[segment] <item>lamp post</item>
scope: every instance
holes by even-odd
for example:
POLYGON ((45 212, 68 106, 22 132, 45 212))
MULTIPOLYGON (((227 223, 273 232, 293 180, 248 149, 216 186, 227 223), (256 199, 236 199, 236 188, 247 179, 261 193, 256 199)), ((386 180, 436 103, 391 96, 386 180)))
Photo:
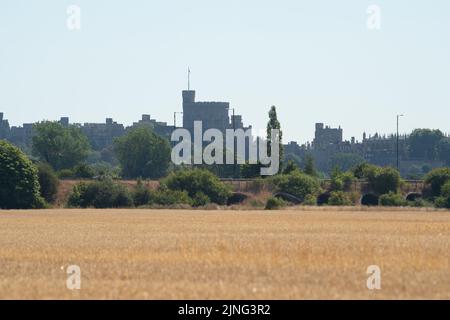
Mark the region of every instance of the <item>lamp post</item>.
POLYGON ((402 114, 398 115, 397 116, 397 128, 396 145, 396 159, 397 169, 399 172, 399 118, 405 116, 402 114))

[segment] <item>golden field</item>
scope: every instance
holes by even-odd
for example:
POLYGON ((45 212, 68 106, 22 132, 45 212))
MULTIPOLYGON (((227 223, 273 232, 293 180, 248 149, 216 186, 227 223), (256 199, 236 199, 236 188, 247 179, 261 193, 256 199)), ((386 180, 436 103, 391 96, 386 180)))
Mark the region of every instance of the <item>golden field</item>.
POLYGON ((0 211, 0 298, 5 299, 287 299, 450 299, 450 211, 394 210, 323 209, 302 208, 280 211, 255 211, 139 210, 80 210, 0 211), (72 291, 66 288, 66 268, 70 265, 79 265, 81 269, 81 290, 72 291), (382 290, 371 291, 366 288, 367 268, 371 265, 381 266, 382 290))

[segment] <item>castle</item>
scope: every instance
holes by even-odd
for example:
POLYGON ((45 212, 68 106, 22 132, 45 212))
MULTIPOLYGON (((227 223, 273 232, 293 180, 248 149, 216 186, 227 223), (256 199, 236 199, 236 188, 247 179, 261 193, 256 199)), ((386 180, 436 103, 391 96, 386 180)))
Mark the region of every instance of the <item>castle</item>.
MULTIPOLYGON (((248 129, 252 126, 244 127, 242 120, 242 116, 233 114, 230 120, 230 104, 227 102, 196 102, 195 97, 196 92, 191 90, 182 91, 183 127, 193 133, 194 121, 202 121, 204 131, 211 128, 215 128, 225 132, 226 129, 248 129)), ((175 119, 173 125, 169 125, 165 122, 160 122, 154 119, 148 114, 144 114, 140 120, 127 127, 122 124, 118 123, 111 118, 106 118, 105 123, 97 123, 71 124, 69 117, 61 117, 59 123, 64 126, 75 125, 85 134, 94 150, 100 151, 111 146, 115 138, 122 136, 130 129, 138 127, 150 127, 156 134, 169 139, 176 126, 175 119)), ((20 127, 10 127, 8 120, 4 119, 4 114, 0 112, 0 139, 5 139, 25 150, 29 150, 34 132, 32 123, 25 123, 20 127)))
MULTIPOLYGON (((144 114, 140 120, 127 127, 108 118, 102 123, 70 124, 77 126, 87 137, 93 149, 102 153, 111 154, 110 150, 114 139, 123 135, 129 130, 136 127, 142 126, 151 128, 158 135, 170 139, 171 134, 176 127, 176 113, 183 113, 183 127, 193 134, 194 126, 194 121, 202 121, 202 130, 205 131, 212 128, 218 129, 223 132, 227 129, 251 129, 251 126, 244 126, 241 115, 235 115, 228 102, 202 102, 196 101, 196 92, 192 90, 184 90, 182 94, 182 112, 174 112, 174 125, 169 125, 165 122, 160 122, 154 119, 148 114, 144 114)), ((342 127, 333 128, 322 123, 316 123, 314 140, 301 145, 294 141, 288 143, 285 147, 285 157, 301 161, 308 154, 312 155, 319 170, 325 172, 330 172, 333 160, 338 156, 362 160, 382 166, 395 166, 397 154, 397 135, 372 135, 363 134, 362 141, 357 141, 354 136, 348 141, 344 141, 342 127)), ((8 120, 4 118, 4 114, 0 112, 0 139, 5 139, 20 147, 26 152, 30 151, 33 134, 33 124, 25 123, 20 127, 10 126, 8 120)), ((411 159, 408 153, 408 135, 400 135, 398 147, 402 174, 408 174, 409 168, 415 167, 416 172, 422 166, 433 167, 443 166, 443 161, 431 161, 423 159, 411 159)), ((64 126, 70 126, 69 117, 63 117, 58 121, 64 126)), ((246 140, 246 150, 249 144, 246 140)))

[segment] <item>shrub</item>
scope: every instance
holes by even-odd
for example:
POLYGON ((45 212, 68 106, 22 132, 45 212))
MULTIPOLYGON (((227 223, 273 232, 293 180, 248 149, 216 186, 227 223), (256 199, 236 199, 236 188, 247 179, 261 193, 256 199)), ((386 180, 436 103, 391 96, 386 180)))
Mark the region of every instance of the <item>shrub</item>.
POLYGON ((21 150, 7 142, 0 139, 0 209, 25 209, 42 208, 45 204, 44 200, 41 196, 37 169, 21 150))
POLYGON ((38 178, 40 186, 40 194, 46 201, 50 203, 54 202, 58 190, 59 182, 58 178, 56 174, 51 166, 45 163, 39 163, 37 167, 38 169, 38 178))
POLYGON ((94 169, 90 166, 86 164, 81 164, 77 165, 72 169, 73 175, 74 178, 81 179, 91 179, 95 177, 96 173, 94 169))
POLYGON ((342 182, 343 180, 343 185, 344 191, 350 191, 352 188, 354 181, 355 183, 355 178, 351 172, 346 172, 341 175, 342 182))
POLYGON ((309 195, 317 195, 320 190, 320 184, 318 180, 311 176, 296 171, 288 175, 280 175, 273 178, 273 183, 275 187, 278 192, 284 192, 295 196, 303 200, 309 195))
POLYGON ((136 185, 133 190, 132 194, 133 202, 135 206, 142 206, 147 204, 150 202, 152 195, 147 185, 144 185, 141 180, 138 180, 136 185))
POLYGON ((435 206, 438 208, 446 208, 450 209, 450 196, 445 196, 447 197, 442 196, 441 197, 437 197, 435 201, 435 206))
POLYGON ((268 210, 276 210, 281 208, 285 206, 286 205, 284 201, 278 198, 274 197, 269 197, 266 203, 265 209, 268 210))
POLYGON ((194 196, 192 200, 192 205, 195 207, 205 206, 207 204, 211 202, 211 201, 207 195, 200 191, 194 195, 194 196))
POLYGON ((354 176, 358 179, 367 179, 369 175, 372 175, 374 171, 378 170, 376 169, 378 168, 374 165, 364 162, 355 166, 351 171, 352 171, 354 176))
POLYGON ((394 192, 395 193, 399 190, 401 181, 400 173, 396 169, 388 167, 384 168, 379 168, 379 167, 374 170, 370 170, 367 177, 369 184, 374 191, 379 194, 386 194, 390 192, 394 192))
POLYGON ((341 191, 334 191, 330 193, 330 198, 329 196, 328 204, 332 206, 348 206, 352 205, 352 202, 348 195, 345 192, 341 191))
POLYGON ((59 171, 58 170, 57 174, 60 180, 61 179, 74 179, 74 174, 72 170, 70 169, 63 169, 59 171))
POLYGON ((159 188, 155 193, 151 193, 151 198, 148 204, 155 204, 163 206, 168 206, 178 204, 185 204, 192 205, 192 200, 186 191, 174 190, 170 190, 163 186, 159 188))
POLYGON ((401 194, 392 192, 389 192, 389 193, 381 195, 379 201, 380 205, 383 206, 389 206, 393 207, 408 206, 408 201, 404 200, 401 194))
POLYGON ((341 177, 339 175, 338 177, 334 177, 331 181, 331 190, 336 191, 342 191, 344 188, 344 183, 341 177))
POLYGON ((309 194, 311 195, 307 195, 302 203, 302 205, 309 206, 313 206, 317 205, 317 197, 315 195, 309 194))
POLYGON ((431 188, 431 195, 434 197, 440 196, 442 187, 449 181, 450 181, 450 168, 446 167, 447 168, 441 168, 435 169, 428 173, 425 179, 425 183, 429 185, 431 188))
POLYGON ((133 205, 133 201, 129 192, 126 187, 109 179, 101 180, 90 183, 80 183, 74 186, 72 193, 69 197, 68 204, 71 207, 78 207, 85 208, 89 207, 100 208, 111 208, 130 207, 133 205))
POLYGON ((194 198, 197 193, 201 192, 209 198, 212 202, 223 205, 227 203, 227 199, 231 194, 230 188, 218 179, 219 178, 210 172, 211 171, 200 169, 195 169, 191 170, 184 170, 171 173, 170 175, 161 181, 161 185, 166 187, 171 190, 176 191, 186 191, 190 198, 194 198))
POLYGON ((441 191, 441 195, 445 197, 450 197, 450 180, 448 181, 442 186, 441 191))

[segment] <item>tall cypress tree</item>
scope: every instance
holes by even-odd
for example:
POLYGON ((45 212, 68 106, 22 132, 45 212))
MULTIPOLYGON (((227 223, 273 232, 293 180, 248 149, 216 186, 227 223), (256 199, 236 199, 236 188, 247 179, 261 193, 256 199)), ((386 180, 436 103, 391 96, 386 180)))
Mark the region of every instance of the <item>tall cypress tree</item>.
POLYGON ((267 151, 269 156, 271 155, 271 145, 272 133, 272 129, 278 129, 279 131, 279 163, 280 163, 279 167, 281 170, 282 166, 282 161, 284 153, 282 141, 282 132, 280 122, 278 121, 276 108, 277 107, 273 106, 270 108, 269 115, 269 120, 267 126, 267 139, 268 147, 267 151))

